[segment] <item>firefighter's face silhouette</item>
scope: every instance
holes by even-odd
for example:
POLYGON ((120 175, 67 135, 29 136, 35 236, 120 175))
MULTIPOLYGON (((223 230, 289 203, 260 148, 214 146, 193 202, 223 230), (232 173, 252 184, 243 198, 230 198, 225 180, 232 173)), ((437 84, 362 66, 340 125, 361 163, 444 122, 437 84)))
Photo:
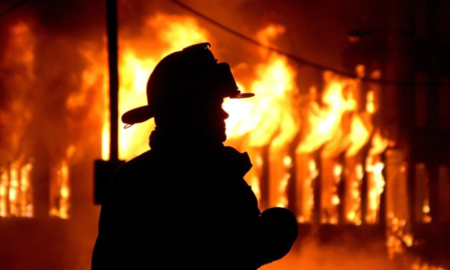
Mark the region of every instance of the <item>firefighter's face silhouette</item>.
POLYGON ((195 128, 202 131, 205 136, 214 140, 220 140, 220 142, 224 142, 226 139, 226 127, 225 120, 230 116, 222 107, 224 99, 220 97, 214 97, 196 104, 193 117, 194 119, 193 125, 195 125, 195 128))

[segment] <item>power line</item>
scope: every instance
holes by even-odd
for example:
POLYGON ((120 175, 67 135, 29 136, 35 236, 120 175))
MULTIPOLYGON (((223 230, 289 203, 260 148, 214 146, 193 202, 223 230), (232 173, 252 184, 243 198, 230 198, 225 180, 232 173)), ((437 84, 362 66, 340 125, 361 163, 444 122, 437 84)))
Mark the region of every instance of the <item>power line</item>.
POLYGON ((265 45, 255 40, 236 31, 216 21, 197 11, 191 8, 176 0, 171 1, 175 3, 185 9, 191 12, 213 24, 226 31, 247 41, 256 45, 278 53, 286 56, 301 63, 323 70, 329 70, 336 73, 340 73, 345 76, 352 77, 356 77, 355 75, 341 71, 316 63, 307 60, 293 55, 282 51, 273 47, 265 45))
POLYGON ((15 4, 11 6, 4 11, 0 13, 0 17, 4 16, 13 10, 17 8, 26 2, 28 0, 21 0, 19 1, 15 4))
MULTIPOLYGON (((261 43, 256 40, 249 37, 230 28, 226 26, 190 7, 176 0, 170 0, 175 4, 188 11, 203 19, 225 31, 246 41, 253 44, 285 56, 290 59, 305 65, 307 65, 323 71, 327 70, 339 75, 346 77, 353 78, 358 78, 355 74, 337 69, 317 63, 310 61, 273 47, 261 43)), ((361 80, 367 82, 388 85, 411 86, 439 86, 450 85, 447 83, 442 83, 438 82, 434 83, 418 83, 408 82, 394 81, 375 79, 370 78, 366 77, 362 77, 361 80)))

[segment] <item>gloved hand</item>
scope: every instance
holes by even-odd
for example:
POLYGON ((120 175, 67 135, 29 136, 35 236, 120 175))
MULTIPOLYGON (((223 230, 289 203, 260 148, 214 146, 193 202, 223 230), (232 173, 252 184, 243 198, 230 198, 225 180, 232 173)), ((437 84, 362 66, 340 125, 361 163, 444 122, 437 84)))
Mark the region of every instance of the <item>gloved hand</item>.
POLYGON ((294 214, 289 210, 284 208, 276 207, 265 210, 261 215, 260 225, 261 241, 264 248, 263 252, 268 260, 272 261, 280 259, 288 253, 296 240, 298 235, 298 228, 297 221, 294 214))

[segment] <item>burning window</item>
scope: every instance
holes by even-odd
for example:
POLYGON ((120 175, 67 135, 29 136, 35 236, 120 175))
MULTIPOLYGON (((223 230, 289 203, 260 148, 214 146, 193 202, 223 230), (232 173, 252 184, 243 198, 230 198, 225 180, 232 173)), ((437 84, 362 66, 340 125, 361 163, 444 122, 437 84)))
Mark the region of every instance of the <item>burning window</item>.
POLYGON ((33 52, 36 38, 25 23, 19 23, 10 28, 9 37, 6 47, 8 53, 1 61, 2 66, 8 66, 10 69, 10 76, 6 82, 2 86, 10 91, 10 95, 4 99, 2 103, 8 101, 0 107, 0 124, 2 131, 0 142, 1 148, 0 153, 0 217, 7 217, 14 216, 17 217, 33 217, 34 213, 33 198, 33 187, 31 179, 34 158, 30 153, 29 145, 26 142, 28 138, 27 129, 32 120, 30 105, 26 100, 27 92, 35 81, 34 64, 34 57, 33 52))

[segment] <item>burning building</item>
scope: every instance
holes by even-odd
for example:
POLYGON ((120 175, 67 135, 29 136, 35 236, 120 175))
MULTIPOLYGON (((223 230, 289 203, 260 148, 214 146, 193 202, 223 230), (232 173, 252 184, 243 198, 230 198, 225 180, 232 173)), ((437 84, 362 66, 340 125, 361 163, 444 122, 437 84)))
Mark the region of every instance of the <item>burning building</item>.
MULTIPOLYGON (((345 4, 327 0, 295 3, 281 1, 276 5, 265 1, 235 0, 219 6, 188 0, 182 2, 219 22, 219 26, 172 1, 118 2, 118 68, 119 114, 146 102, 145 86, 152 69, 163 56, 195 43, 209 41, 216 56, 230 63, 240 88, 257 95, 254 99, 225 102, 224 107, 230 114, 227 124, 228 145, 249 153, 254 166, 245 178, 259 199, 261 209, 276 206, 289 208, 296 214, 300 230, 299 242, 287 258, 263 268, 328 268, 449 269, 450 211, 449 145, 450 115, 450 76, 448 48, 450 40, 450 4, 445 1, 375 1, 363 4, 353 0, 345 4), (249 42, 229 29, 250 38, 249 42)), ((51 1, 41 5, 28 1, 2 16, 0 51, 0 252, 0 269, 84 269, 89 267, 100 207, 93 202, 94 160, 110 158, 111 132, 105 4, 101 1, 94 4, 87 1, 51 1)), ((148 149, 148 137, 155 124, 150 122, 126 129, 118 128, 118 159, 127 161, 148 149)))

